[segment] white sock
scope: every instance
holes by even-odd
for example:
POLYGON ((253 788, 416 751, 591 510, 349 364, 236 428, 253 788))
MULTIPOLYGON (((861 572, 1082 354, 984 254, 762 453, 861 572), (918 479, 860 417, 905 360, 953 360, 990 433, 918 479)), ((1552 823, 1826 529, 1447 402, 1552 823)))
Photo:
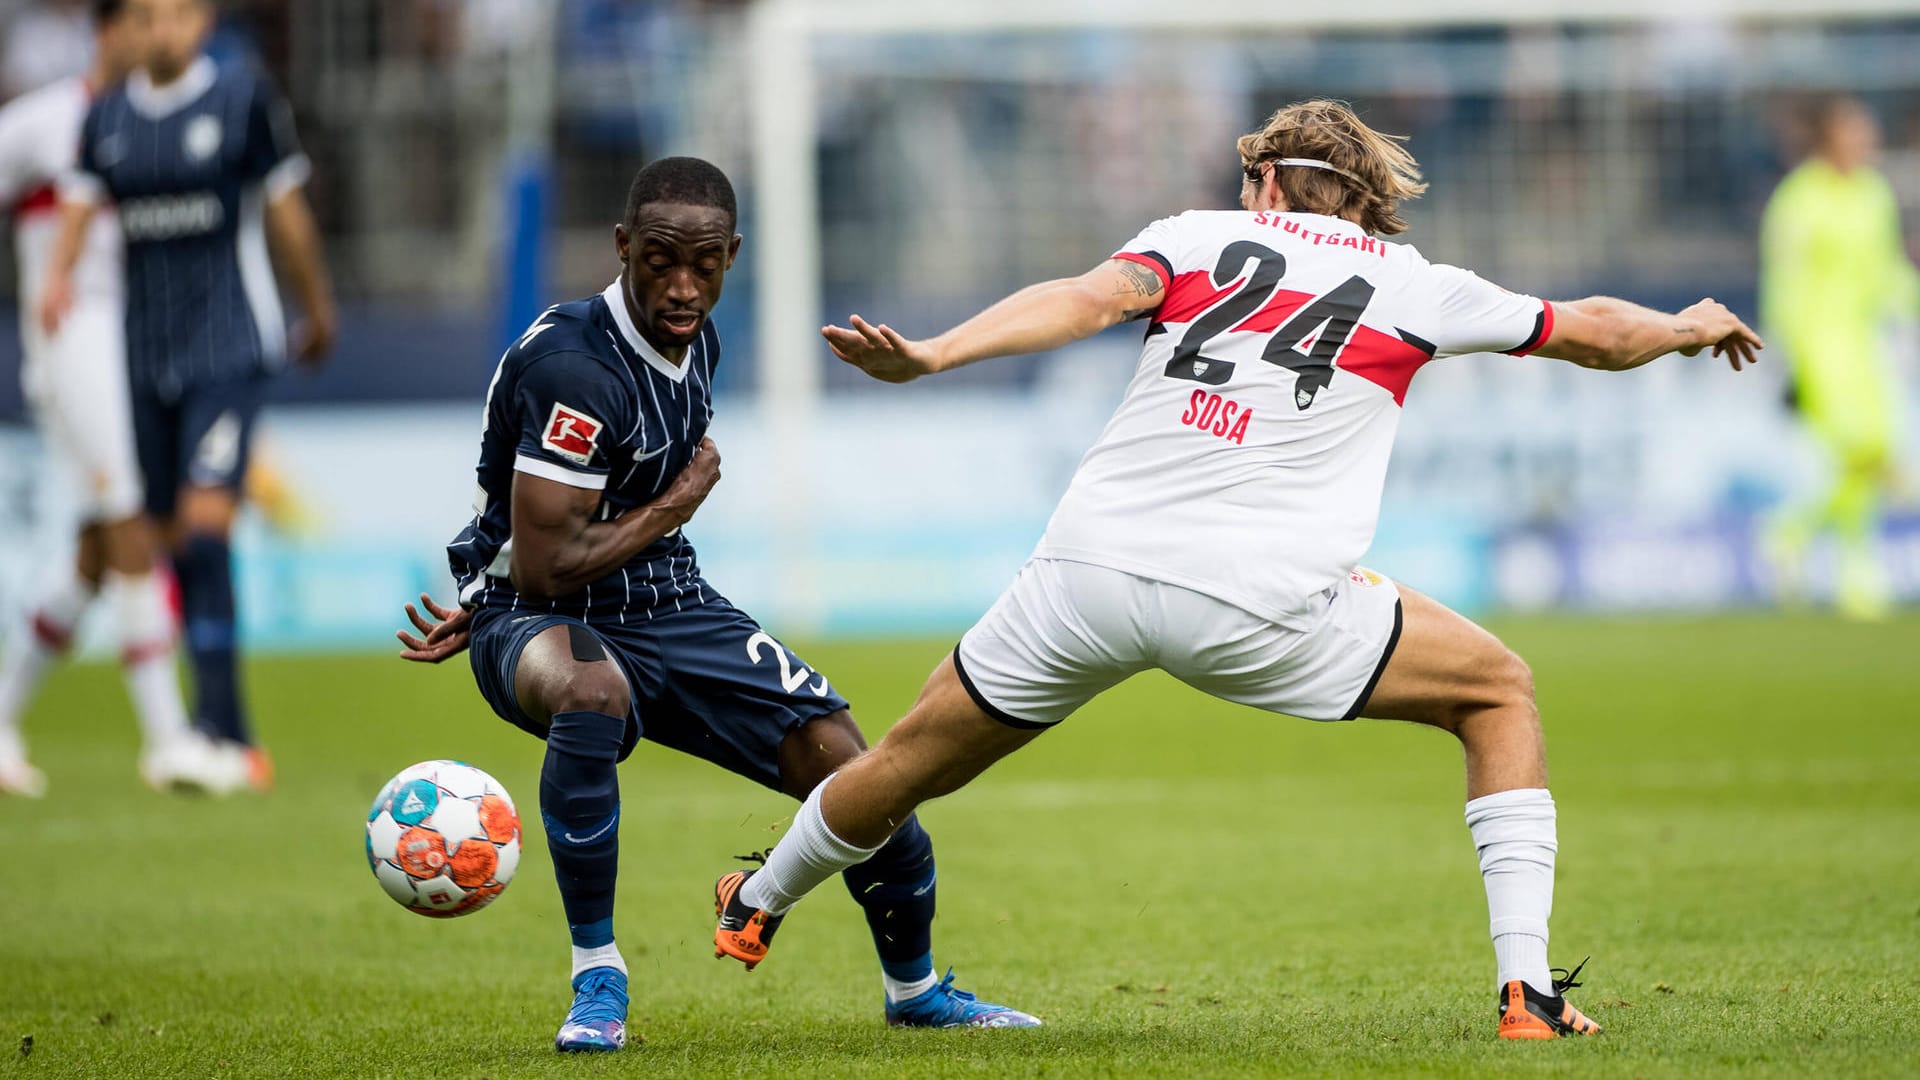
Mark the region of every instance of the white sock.
POLYGON ((1497 988, 1518 978, 1542 993, 1552 994, 1552 979, 1547 960, 1548 922, 1552 905, 1554 865, 1557 848, 1555 807, 1548 790, 1540 788, 1511 790, 1481 797, 1466 803, 1465 816, 1477 849, 1487 895, 1497 966, 1497 988))
POLYGON ((125 678, 147 748, 157 748, 179 739, 191 729, 180 688, 176 662, 175 625, 157 574, 110 575, 104 591, 114 600, 125 678))
POLYGON ((610 942, 606 945, 592 948, 572 947, 572 973, 569 979, 576 978, 582 973, 593 968, 602 967, 613 967, 625 975, 629 971, 615 943, 610 942))
POLYGON ((924 977, 909 982, 895 979, 883 972, 882 976, 887 1000, 895 1004, 916 997, 937 985, 940 981, 940 976, 931 970, 924 977))
POLYGON ((44 675, 47 667, 62 652, 62 646, 44 640, 38 626, 44 626, 63 639, 70 638, 93 595, 92 587, 76 575, 66 580, 16 627, 0 657, 0 728, 14 732, 16 740, 20 712, 44 675))
POLYGON ((832 777, 815 787, 798 811, 786 836, 775 846, 764 867, 752 874, 739 893, 743 902, 773 914, 783 914, 802 897, 829 878, 871 857, 885 843, 869 848, 856 847, 838 838, 825 823, 820 810, 820 798, 832 777))

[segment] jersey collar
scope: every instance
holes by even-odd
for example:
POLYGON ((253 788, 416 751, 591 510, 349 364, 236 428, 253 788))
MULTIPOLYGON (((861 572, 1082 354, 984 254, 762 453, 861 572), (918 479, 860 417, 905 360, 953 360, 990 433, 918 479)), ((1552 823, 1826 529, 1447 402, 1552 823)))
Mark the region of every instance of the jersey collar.
POLYGON ((217 73, 216 64, 203 54, 175 81, 163 87, 155 87, 145 68, 137 69, 127 77, 126 92, 130 105, 149 119, 162 119, 189 105, 203 95, 214 83, 217 73))
POLYGON ((638 331, 627 308, 621 278, 617 278, 601 293, 624 339, 631 349, 649 365, 674 382, 684 382, 690 363, 685 356, 681 364, 675 365, 662 356, 638 331))

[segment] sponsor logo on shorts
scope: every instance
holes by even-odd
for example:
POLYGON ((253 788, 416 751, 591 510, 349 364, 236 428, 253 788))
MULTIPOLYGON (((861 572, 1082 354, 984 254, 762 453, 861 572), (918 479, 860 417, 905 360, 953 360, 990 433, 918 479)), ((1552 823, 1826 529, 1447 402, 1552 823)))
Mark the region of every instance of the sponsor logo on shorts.
POLYGON ((592 456, 597 438, 604 425, 584 412, 556 401, 542 436, 542 445, 553 452, 582 465, 588 464, 592 456))
POLYGON ((1385 580, 1382 575, 1363 567, 1356 567, 1349 572, 1349 578, 1356 584, 1364 586, 1377 586, 1385 580))

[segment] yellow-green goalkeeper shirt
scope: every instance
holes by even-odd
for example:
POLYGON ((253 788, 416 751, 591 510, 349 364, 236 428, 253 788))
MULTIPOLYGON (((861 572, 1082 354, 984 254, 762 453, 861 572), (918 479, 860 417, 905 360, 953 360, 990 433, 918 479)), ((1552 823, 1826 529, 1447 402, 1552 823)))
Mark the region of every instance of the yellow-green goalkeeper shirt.
POLYGON ((1920 312, 1920 276, 1903 251, 1897 203, 1890 186, 1878 171, 1862 167, 1845 174, 1815 158, 1790 171, 1771 196, 1763 216, 1761 239, 1761 315, 1767 332, 1779 338, 1799 377, 1878 378, 1881 328, 1888 316, 1920 312))

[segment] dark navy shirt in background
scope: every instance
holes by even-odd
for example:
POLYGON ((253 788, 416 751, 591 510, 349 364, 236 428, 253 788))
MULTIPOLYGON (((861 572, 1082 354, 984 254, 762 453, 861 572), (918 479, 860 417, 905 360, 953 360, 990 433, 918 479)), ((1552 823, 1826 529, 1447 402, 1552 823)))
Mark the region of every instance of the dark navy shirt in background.
POLYGON ((128 366, 133 387, 174 399, 189 387, 251 378, 282 363, 285 353, 285 324, 266 244, 263 213, 266 202, 305 182, 310 169, 294 135, 290 111, 266 78, 246 65, 222 69, 203 56, 173 83, 156 89, 142 70, 94 102, 83 126, 77 173, 66 186, 69 196, 115 203, 126 245, 128 366))

